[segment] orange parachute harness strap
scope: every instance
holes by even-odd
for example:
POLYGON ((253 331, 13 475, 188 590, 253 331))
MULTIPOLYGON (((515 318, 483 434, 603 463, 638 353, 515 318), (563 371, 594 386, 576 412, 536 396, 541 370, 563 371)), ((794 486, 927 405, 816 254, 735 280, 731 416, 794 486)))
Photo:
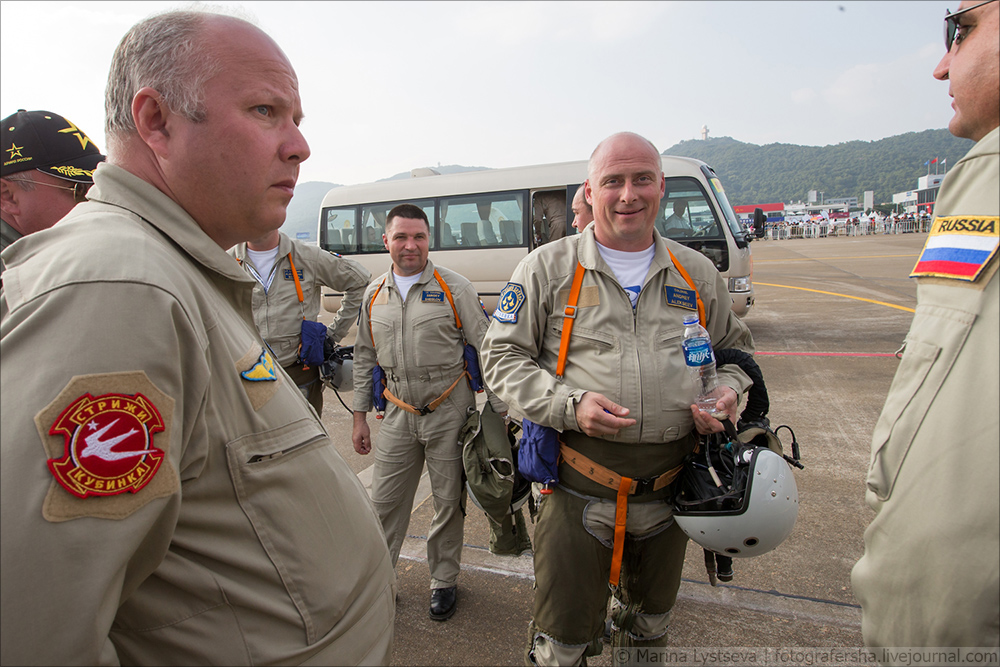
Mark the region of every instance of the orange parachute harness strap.
MULTIPOLYGON (((300 310, 304 321, 305 320, 304 307, 304 295, 295 265, 292 257, 292 253, 288 252, 288 257, 297 294, 298 299, 300 303, 300 310)), ((301 355, 302 347, 301 337, 296 353, 297 357, 301 355)), ((303 370, 307 370, 311 367, 303 363, 303 370)), ((244 261, 238 258, 237 259, 238 263, 242 266, 244 261)))
MULTIPOLYGON (((575 470, 589 479, 616 492, 616 506, 613 551, 609 580, 610 586, 617 587, 620 580, 626 525, 628 496, 660 490, 670 484, 682 470, 683 464, 671 469, 652 479, 640 480, 622 476, 561 443, 559 457, 575 470)), ((561 379, 565 370, 570 336, 576 316, 577 306, 585 270, 578 261, 564 314, 564 321, 556 370, 556 377, 561 379)), ((668 248, 668 252, 673 263, 684 280, 695 293, 700 321, 706 323, 704 305, 696 286, 688 273, 668 248)))
MULTIPOLYGON (((296 268, 290 251, 288 255, 289 261, 299 302, 300 302, 300 309, 302 312, 303 319, 305 319, 304 310, 304 296, 296 268)), ((301 356, 302 346, 301 336, 296 355, 301 356)), ((306 370, 310 369, 308 365, 303 364, 303 370, 306 370)))
MULTIPOLYGON (((444 402, 463 377, 469 378, 468 370, 464 370, 440 396, 421 408, 415 407, 403 401, 394 395, 386 385, 383 391, 383 395, 386 399, 402 409, 413 414, 421 416, 432 412, 444 402)), ((457 312, 452 295, 449 288, 435 268, 434 276, 441 287, 454 313, 456 326, 463 338, 463 345, 466 341, 460 318, 457 312)), ((369 305, 369 329, 374 351, 374 339, 371 322, 372 307, 377 296, 384 285, 387 278, 384 278, 373 295, 369 305)))

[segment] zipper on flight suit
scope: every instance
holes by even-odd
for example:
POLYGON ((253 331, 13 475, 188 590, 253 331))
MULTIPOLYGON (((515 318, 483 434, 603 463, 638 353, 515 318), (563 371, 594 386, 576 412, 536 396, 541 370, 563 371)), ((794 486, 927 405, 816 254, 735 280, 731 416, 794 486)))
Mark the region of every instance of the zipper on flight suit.
POLYGON ((645 283, 640 289, 636 302, 636 306, 633 310, 633 332, 635 344, 636 358, 636 363, 638 370, 638 401, 640 416, 637 420, 636 427, 637 425, 640 439, 643 432, 642 427, 643 411, 641 408, 643 404, 643 388, 642 365, 639 353, 638 318, 638 308, 646 287, 645 283))

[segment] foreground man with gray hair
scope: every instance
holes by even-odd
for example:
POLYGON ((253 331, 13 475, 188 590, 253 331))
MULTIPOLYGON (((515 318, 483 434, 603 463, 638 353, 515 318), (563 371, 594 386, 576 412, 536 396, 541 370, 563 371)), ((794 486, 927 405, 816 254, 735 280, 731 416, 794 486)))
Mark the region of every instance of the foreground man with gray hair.
POLYGON ((978 142, 944 179, 936 204, 934 221, 924 249, 911 275, 918 281, 916 312, 907 336, 901 362, 874 431, 866 499, 877 514, 865 533, 865 552, 852 571, 853 589, 862 606, 862 634, 868 647, 997 647, 1000 643, 1000 463, 998 404, 1000 400, 1000 280, 997 273, 1000 236, 1000 2, 965 1, 945 22, 947 52, 933 73, 948 84, 955 114, 948 126, 952 134, 978 142))
POLYGON ((88 202, 79 205, 59 225, 21 240, 5 252, 2 382, 2 664, 386 664, 390 658, 394 617, 394 574, 381 528, 362 487, 295 385, 275 362, 254 326, 251 310, 253 282, 225 249, 280 227, 308 147, 298 127, 302 114, 296 74, 278 46, 259 29, 237 18, 197 12, 172 12, 141 21, 124 37, 113 58, 107 94, 108 161, 97 169, 88 202), (37 363, 59 350, 59 362, 37 363))

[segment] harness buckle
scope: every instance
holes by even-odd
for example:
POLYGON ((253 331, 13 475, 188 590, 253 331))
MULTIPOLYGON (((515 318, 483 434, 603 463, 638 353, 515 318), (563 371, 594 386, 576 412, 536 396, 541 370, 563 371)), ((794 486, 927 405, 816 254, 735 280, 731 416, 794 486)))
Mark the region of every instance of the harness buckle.
POLYGON ((654 485, 657 478, 653 477, 654 478, 634 478, 633 480, 635 484, 635 491, 630 495, 637 496, 641 496, 648 493, 652 493, 654 490, 654 485))
POLYGON ((425 406, 418 408, 418 411, 421 416, 424 416, 434 411, 433 410, 433 409, 428 406, 430 405, 425 405, 425 406))

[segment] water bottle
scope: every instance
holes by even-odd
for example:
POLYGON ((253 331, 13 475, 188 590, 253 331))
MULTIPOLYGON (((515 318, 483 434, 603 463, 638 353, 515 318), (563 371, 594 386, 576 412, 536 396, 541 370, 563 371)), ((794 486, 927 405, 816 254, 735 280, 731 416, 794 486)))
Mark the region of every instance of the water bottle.
POLYGON ((710 337, 706 329, 701 325, 697 314, 686 315, 683 321, 685 327, 682 345, 686 365, 698 408, 713 415, 717 413, 717 402, 720 396, 716 372, 716 364, 710 337))

